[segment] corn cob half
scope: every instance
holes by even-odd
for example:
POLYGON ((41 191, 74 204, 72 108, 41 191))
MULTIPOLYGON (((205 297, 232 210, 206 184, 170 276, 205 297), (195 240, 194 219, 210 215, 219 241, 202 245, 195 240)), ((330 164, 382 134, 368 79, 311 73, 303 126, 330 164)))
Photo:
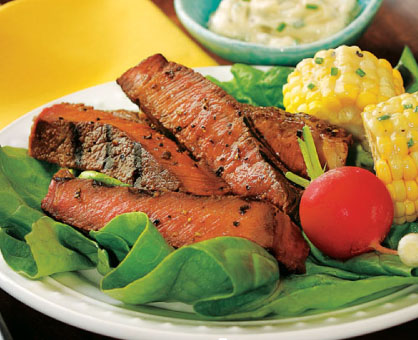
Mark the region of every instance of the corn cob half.
POLYGON ((370 104, 376 104, 397 95, 404 93, 403 80, 398 70, 392 68, 389 62, 383 59, 379 59, 369 52, 361 51, 358 47, 341 46, 335 49, 319 51, 313 58, 304 59, 297 65, 295 71, 288 76, 288 82, 283 89, 285 110, 293 113, 298 112, 304 112, 322 119, 327 120, 331 123, 347 129, 356 139, 361 141, 367 146, 361 117, 364 107, 370 104))
POLYGON ((374 159, 376 174, 385 184, 394 202, 394 223, 399 224, 416 220, 418 213, 418 92, 412 94, 406 93, 392 98, 376 105, 368 105, 362 114, 366 133, 374 159))

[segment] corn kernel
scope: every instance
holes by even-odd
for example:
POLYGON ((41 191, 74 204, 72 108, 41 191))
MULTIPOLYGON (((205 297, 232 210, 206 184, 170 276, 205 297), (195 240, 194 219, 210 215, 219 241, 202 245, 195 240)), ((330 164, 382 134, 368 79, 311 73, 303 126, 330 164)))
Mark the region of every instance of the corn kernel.
POLYGON ((393 150, 394 154, 401 156, 404 156, 408 154, 408 144, 407 140, 405 136, 398 135, 394 135, 393 137, 392 135, 393 150))
POLYGON ((415 152, 411 152, 409 155, 414 161, 415 164, 418 169, 418 151, 413 151, 415 152))
POLYGON ((321 102, 319 100, 315 100, 317 101, 310 102, 308 108, 309 115, 310 114, 315 115, 315 113, 319 112, 321 109, 321 102))
POLYGON ((370 104, 372 104, 376 102, 377 100, 377 96, 371 92, 363 92, 358 95, 357 102, 356 101, 358 107, 362 108, 370 104))
POLYGON ((300 105, 296 108, 298 109, 293 112, 306 112, 307 114, 308 110, 306 103, 304 103, 300 105))
POLYGON ((332 94, 328 96, 323 98, 323 102, 325 106, 326 110, 331 111, 336 111, 341 105, 340 101, 339 100, 335 94, 332 94))
MULTIPOLYGON (((384 137, 377 137, 376 139, 377 149, 381 157, 385 159, 389 159, 390 155, 391 156, 393 148, 392 145, 390 137, 386 136, 382 136, 384 137)), ((380 124, 375 124, 378 125, 380 124)))
POLYGON ((392 182, 392 178, 390 169, 386 161, 385 161, 381 159, 375 163, 376 173, 379 179, 380 179, 386 184, 388 184, 392 182))
POLYGON ((393 184, 394 189, 395 199, 398 202, 402 202, 406 200, 406 189, 405 184, 403 180, 394 180, 392 184, 393 184))
POLYGON ((404 180, 412 180, 418 177, 417 167, 416 166, 414 161, 411 156, 407 156, 403 159, 404 165, 404 180))
POLYGON ((403 202, 395 202, 394 207, 394 216, 397 218, 404 217, 405 215, 405 206, 403 202))
POLYGON ((402 180, 403 176, 403 165, 400 158, 399 157, 396 157, 389 159, 389 164, 391 171, 392 177, 394 181, 397 180, 402 180))
POLYGON ((405 206, 405 215, 408 216, 408 215, 410 216, 414 214, 415 212, 415 206, 413 202, 408 200, 407 200, 404 202, 405 206))
POLYGON ((395 201, 395 191, 394 187, 392 183, 390 183, 386 185, 386 187, 393 201, 395 201))
POLYGON ((379 59, 378 62, 379 66, 380 66, 389 70, 392 71, 392 67, 390 63, 385 59, 379 59))
POLYGON ((418 199, 418 185, 416 181, 414 180, 407 180, 409 181, 405 181, 405 186, 408 200, 414 201, 418 199))

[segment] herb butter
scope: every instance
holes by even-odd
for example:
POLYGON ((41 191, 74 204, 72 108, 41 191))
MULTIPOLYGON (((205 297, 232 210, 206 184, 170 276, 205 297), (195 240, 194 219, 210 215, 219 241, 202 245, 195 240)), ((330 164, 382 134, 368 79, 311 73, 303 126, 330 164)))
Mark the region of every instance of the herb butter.
POLYGON ((209 29, 218 34, 232 38, 274 47, 290 46, 314 42, 332 35, 344 28, 351 20, 357 6, 356 0, 223 0, 216 11, 210 18, 208 25, 209 29))

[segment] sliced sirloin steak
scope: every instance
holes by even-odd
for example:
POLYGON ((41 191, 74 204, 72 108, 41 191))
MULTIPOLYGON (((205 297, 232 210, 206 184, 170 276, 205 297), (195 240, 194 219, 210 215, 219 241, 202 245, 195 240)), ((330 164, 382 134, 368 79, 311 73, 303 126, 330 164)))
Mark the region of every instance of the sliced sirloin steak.
POLYGON ((29 154, 35 158, 58 164, 61 166, 83 170, 96 170, 116 178, 126 183, 150 190, 164 190, 189 192, 198 195, 221 195, 229 191, 228 185, 220 178, 204 166, 193 161, 185 152, 181 152, 176 144, 171 140, 155 131, 147 125, 139 122, 135 113, 121 110, 111 112, 101 111, 79 104, 62 103, 44 109, 36 119, 33 125, 29 143, 29 154))
POLYGON ((285 213, 292 214, 296 211, 301 191, 291 184, 278 169, 277 160, 264 145, 255 138, 244 121, 242 105, 220 88, 199 74, 184 66, 167 61, 162 55, 158 54, 148 58, 135 67, 129 70, 117 80, 122 89, 133 102, 138 104, 142 110, 156 126, 175 137, 196 159, 205 161, 212 170, 229 184, 234 194, 245 197, 254 197, 268 200, 282 209, 285 213))
POLYGON ((145 212, 170 245, 177 247, 220 236, 232 236, 245 238, 273 251, 277 259, 290 271, 305 272, 305 260, 309 252, 301 243, 294 243, 294 233, 297 228, 293 224, 288 216, 283 213, 275 206, 267 202, 246 200, 236 196, 216 196, 209 197, 197 196, 176 192, 151 192, 129 187, 110 187, 102 185, 92 180, 74 178, 70 171, 62 169, 52 179, 47 195, 42 202, 42 208, 50 215, 56 219, 84 230, 97 230, 101 228, 114 217, 127 212, 140 211, 145 212))

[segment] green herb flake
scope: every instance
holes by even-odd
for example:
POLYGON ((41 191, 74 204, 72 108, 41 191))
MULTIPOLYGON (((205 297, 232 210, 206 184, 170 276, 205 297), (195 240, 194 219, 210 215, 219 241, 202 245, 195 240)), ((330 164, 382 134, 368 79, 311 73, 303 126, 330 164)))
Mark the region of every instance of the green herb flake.
POLYGON ((356 75, 357 74, 361 77, 363 77, 367 74, 360 68, 359 67, 356 71, 356 75))
POLYGON ((334 67, 332 67, 331 70, 330 74, 332 75, 330 76, 337 76, 338 74, 338 68, 334 67))
POLYGON ((315 10, 319 8, 319 6, 315 4, 306 4, 306 9, 315 10))
POLYGON ((310 82, 307 86, 307 87, 309 90, 313 90, 315 88, 315 84, 311 83, 310 82))
POLYGON ((405 104, 403 105, 404 109, 412 109, 413 107, 413 105, 411 104, 405 104))
POLYGON ((378 121, 382 121, 390 119, 390 115, 386 115, 388 114, 384 115, 383 115, 377 118, 378 121))
POLYGON ((283 23, 280 23, 276 29, 278 32, 282 32, 285 28, 286 27, 286 23, 282 22, 283 23))
POLYGON ((316 64, 322 64, 324 60, 324 58, 318 57, 317 56, 314 60, 316 64))
POLYGON ((410 138, 407 143, 408 148, 411 148, 414 144, 414 142, 412 138, 410 138))
POLYGON ((418 104, 415 108, 414 112, 416 112, 417 114, 418 110, 418 104))

